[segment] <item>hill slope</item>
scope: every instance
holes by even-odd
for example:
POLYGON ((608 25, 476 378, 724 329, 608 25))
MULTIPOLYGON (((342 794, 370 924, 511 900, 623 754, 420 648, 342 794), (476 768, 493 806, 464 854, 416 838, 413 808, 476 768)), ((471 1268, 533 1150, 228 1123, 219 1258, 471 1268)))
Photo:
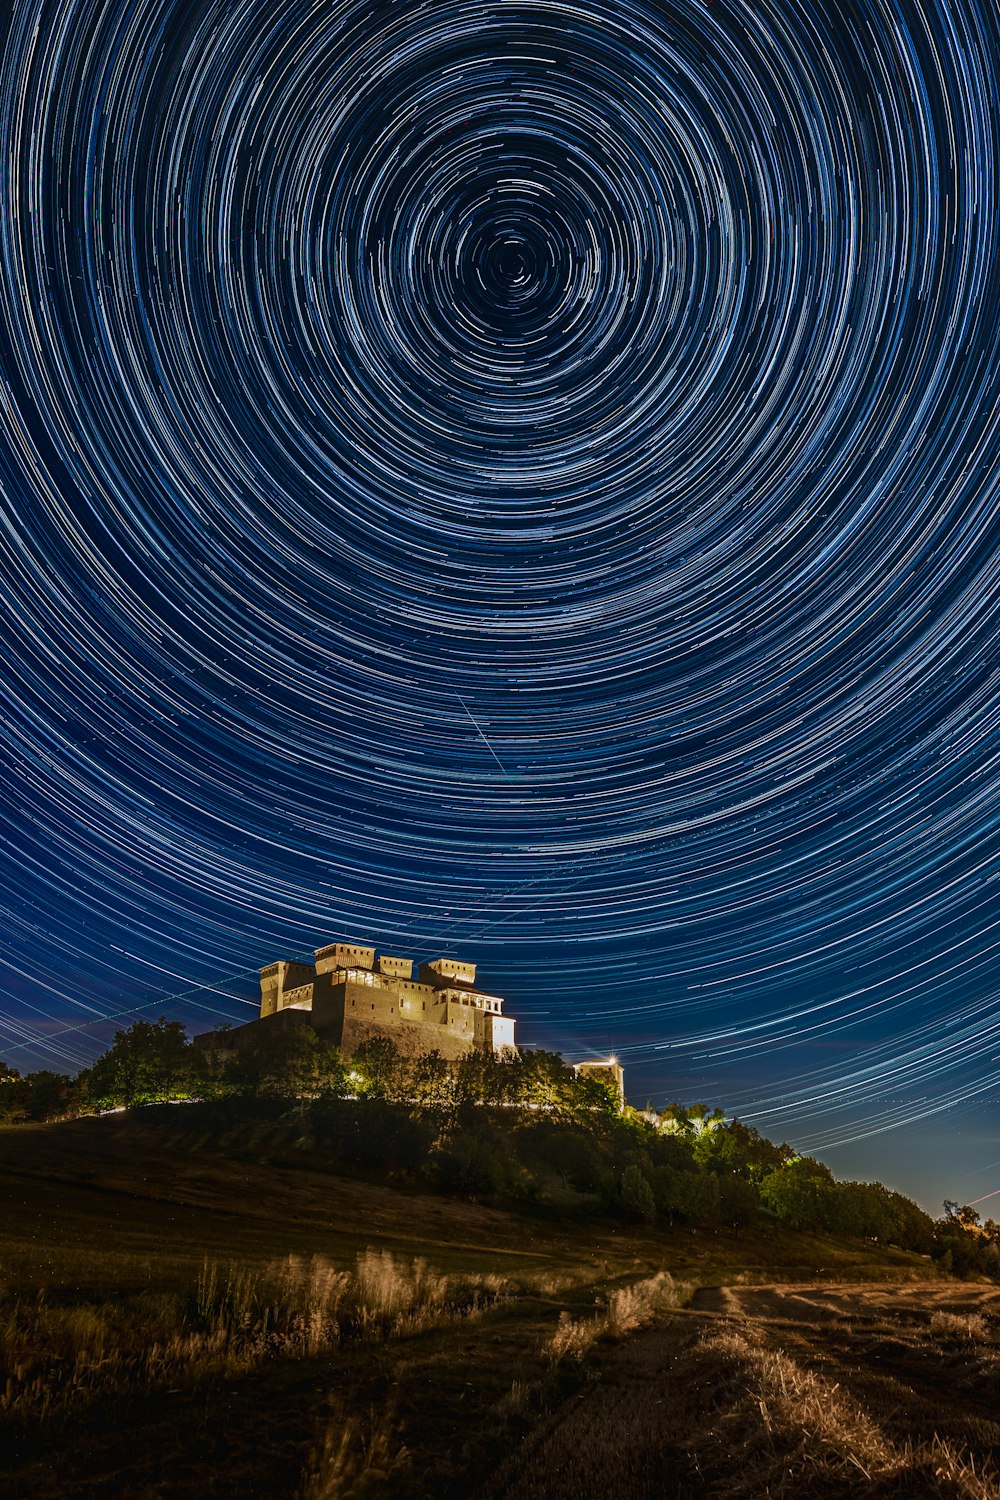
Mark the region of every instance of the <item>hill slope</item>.
POLYGON ((784 1281, 922 1281, 935 1275, 930 1261, 903 1252, 770 1229, 742 1234, 635 1228, 603 1218, 571 1219, 512 1211, 414 1190, 381 1178, 324 1170, 292 1141, 279 1160, 261 1160, 253 1128, 222 1149, 161 1109, 0 1131, 0 1239, 8 1314, 4 1348, 9 1376, 0 1489, 26 1497, 86 1497, 303 1496, 345 1491, 352 1472, 393 1473, 382 1489, 370 1476, 365 1494, 467 1496, 521 1437, 580 1380, 578 1368, 550 1354, 560 1316, 584 1323, 622 1287, 668 1270, 680 1282, 703 1285, 784 1281), (331 1332, 301 1337, 294 1319, 338 1278, 352 1290, 331 1332), (362 1308, 358 1291, 362 1274, 387 1282, 362 1308))

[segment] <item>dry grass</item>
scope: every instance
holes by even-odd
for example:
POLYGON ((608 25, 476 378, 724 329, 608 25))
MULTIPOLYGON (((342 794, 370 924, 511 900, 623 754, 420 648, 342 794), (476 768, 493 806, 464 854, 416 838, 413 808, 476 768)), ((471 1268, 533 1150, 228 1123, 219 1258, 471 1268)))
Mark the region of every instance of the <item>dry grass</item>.
POLYGON ((720 1408, 696 1436, 691 1448, 701 1470, 712 1478, 714 1496, 810 1494, 820 1495, 947 1497, 951 1500, 1000 1500, 996 1477, 939 1439, 920 1444, 893 1442, 864 1410, 816 1371, 804 1368, 784 1352, 768 1347, 756 1333, 727 1325, 703 1339, 696 1351, 697 1362, 710 1371, 720 1408))
POLYGON ((366 1420, 341 1412, 332 1419, 309 1461, 297 1500, 342 1500, 349 1495, 354 1500, 387 1496, 393 1492, 394 1483, 410 1466, 410 1454, 399 1438, 391 1412, 371 1413, 366 1420))
POLYGON ((318 1355, 347 1340, 396 1338, 469 1316, 507 1295, 507 1282, 497 1275, 441 1274, 420 1258, 407 1261, 387 1251, 362 1251, 352 1269, 339 1268, 324 1256, 289 1256, 259 1267, 205 1263, 195 1286, 186 1294, 146 1294, 123 1302, 62 1306, 50 1304, 41 1290, 33 1298, 17 1297, 4 1306, 0 1323, 0 1415, 38 1422, 66 1413, 93 1398, 228 1378, 271 1360, 293 1360, 318 1355))
POLYGON ((569 1311, 562 1311, 558 1325, 543 1346, 543 1355, 551 1365, 556 1365, 567 1359, 580 1361, 599 1337, 603 1329, 601 1321, 598 1317, 586 1320, 573 1319, 569 1311))
POLYGON ((930 1318, 929 1327, 932 1332, 947 1337, 953 1337, 978 1342, 988 1336, 988 1325, 983 1315, 978 1313, 964 1314, 957 1314, 944 1311, 936 1311, 930 1318))
POLYGON ((620 1337, 655 1320, 660 1314, 684 1305, 693 1290, 692 1284, 677 1281, 665 1270, 613 1292, 609 1295, 605 1317, 606 1330, 612 1337, 620 1337))
POLYGON ((514 1379, 509 1389, 493 1409, 502 1421, 522 1420, 542 1409, 545 1404, 547 1391, 545 1378, 527 1382, 522 1379, 514 1379))
POLYGON ((661 1313, 683 1306, 692 1293, 692 1284, 676 1282, 665 1270, 652 1276, 611 1292, 603 1309, 590 1319, 575 1319, 567 1312, 563 1312, 556 1328, 543 1347, 543 1357, 553 1366, 565 1360, 581 1360, 592 1346, 602 1337, 619 1338, 654 1321, 661 1313))

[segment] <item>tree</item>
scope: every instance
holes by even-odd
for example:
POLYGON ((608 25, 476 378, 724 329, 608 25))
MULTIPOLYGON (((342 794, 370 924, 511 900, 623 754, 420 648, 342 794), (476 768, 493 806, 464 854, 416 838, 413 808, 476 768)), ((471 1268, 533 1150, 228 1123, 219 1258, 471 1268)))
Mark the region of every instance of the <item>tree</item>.
POLYGON ((16 1124, 26 1118, 24 1083, 18 1070, 0 1061, 0 1125, 16 1124))
POLYGON ((606 1145, 595 1132, 582 1129, 570 1121, 554 1119, 542 1112, 535 1112, 531 1118, 520 1122, 516 1127, 514 1142, 523 1163, 536 1177, 547 1178, 549 1173, 555 1174, 564 1188, 569 1187, 581 1194, 594 1194, 604 1187, 610 1165, 606 1145))
POLYGON ((451 1066, 438 1049, 434 1049, 420 1055, 414 1062, 410 1080, 414 1101, 420 1107, 438 1113, 448 1109, 453 1100, 454 1086, 451 1066))
POLYGON ((29 1120, 41 1122, 55 1119, 70 1112, 74 1091, 73 1082, 68 1076, 48 1070, 39 1070, 25 1076, 23 1082, 25 1111, 29 1120))
POLYGON ((156 1022, 138 1021, 128 1028, 115 1033, 113 1045, 93 1066, 87 1075, 87 1092, 91 1103, 103 1108, 164 1100, 188 1093, 192 1075, 192 1049, 186 1038, 184 1024, 160 1017, 156 1022))
POLYGON ((392 1040, 385 1036, 375 1036, 359 1045, 353 1056, 351 1075, 355 1079, 358 1093, 365 1096, 393 1101, 402 1097, 406 1091, 406 1070, 403 1059, 392 1040))
POLYGON ((895 1221, 892 1241, 901 1247, 922 1254, 932 1254, 934 1242, 934 1222, 913 1200, 898 1192, 888 1191, 888 1203, 895 1221))
POLYGON ((577 1075, 574 1090, 574 1111, 578 1117, 594 1113, 612 1117, 619 1117, 622 1113, 622 1104, 616 1085, 610 1078, 590 1073, 577 1075))
POLYGON ((842 1233, 889 1243, 896 1237, 897 1219, 889 1200, 889 1193, 880 1183, 842 1182, 836 1186, 836 1227, 842 1233))
POLYGON ((980 1213, 973 1206, 967 1205, 960 1206, 956 1200, 945 1200, 943 1204, 946 1220, 966 1230, 979 1230, 981 1223, 980 1213))
POLYGON ((226 1067, 225 1074, 228 1083, 244 1094, 278 1098, 316 1097, 321 1094, 343 1095, 347 1090, 347 1070, 337 1047, 323 1039, 307 1021, 285 1024, 266 1032, 259 1030, 240 1040, 226 1067))
POLYGON ((819 1231, 836 1227, 836 1186, 831 1172, 825 1165, 809 1157, 797 1157, 766 1177, 761 1188, 761 1203, 778 1221, 793 1229, 819 1231))
POLYGON ((460 1058, 452 1067, 453 1098, 456 1111, 459 1115, 468 1118, 471 1111, 483 1103, 484 1093, 488 1087, 485 1069, 486 1055, 481 1051, 473 1050, 460 1058))
POLYGON ((667 1167, 676 1172, 695 1170, 696 1165, 693 1145, 690 1140, 679 1134, 666 1134, 658 1131, 652 1135, 647 1148, 653 1164, 658 1167, 667 1167))
POLYGON ((712 1173, 718 1184, 720 1222, 739 1231, 760 1216, 760 1199, 755 1185, 746 1177, 739 1175, 733 1170, 719 1173, 712 1173))
POLYGON ((726 1122, 725 1112, 720 1108, 711 1109, 703 1103, 685 1107, 675 1101, 665 1106, 658 1116, 658 1129, 666 1135, 679 1136, 693 1143, 702 1137, 711 1135, 726 1122))
POLYGON ((771 1172, 783 1166, 793 1155, 791 1148, 784 1144, 779 1146, 766 1139, 754 1128, 737 1119, 726 1122, 717 1122, 699 1132, 694 1141, 695 1158, 701 1164, 721 1173, 730 1172, 758 1184, 771 1172))
POLYGON ((449 1131, 435 1143, 427 1158, 427 1171, 437 1185, 445 1191, 475 1197, 496 1195, 511 1185, 517 1174, 510 1160, 508 1143, 491 1129, 485 1120, 471 1120, 467 1126, 449 1131))
POLYGON ((620 1199, 622 1208, 628 1217, 643 1222, 652 1223, 656 1216, 656 1203, 652 1187, 642 1169, 636 1162, 625 1168, 621 1182, 620 1199))
POLYGON ((989 1230, 989 1226, 982 1224, 978 1211, 971 1205, 961 1205, 955 1200, 945 1200, 945 1216, 936 1222, 934 1254, 939 1263, 961 1276, 977 1274, 1000 1280, 1000 1250, 989 1230))
POLYGON ((480 1087, 482 1102, 488 1106, 497 1107, 516 1103, 519 1088, 518 1065, 518 1054, 512 1048, 506 1048, 500 1053, 491 1050, 480 1053, 480 1087))
POLYGON ((589 1112, 590 1099, 580 1088, 581 1080, 571 1066, 557 1053, 539 1049, 524 1052, 515 1066, 519 1075, 515 1097, 520 1104, 538 1106, 573 1119, 589 1112))
POLYGON ((672 1222, 678 1218, 684 1222, 702 1227, 717 1227, 721 1221, 720 1182, 716 1175, 699 1171, 676 1170, 668 1166, 655 1168, 653 1175, 655 1197, 659 1211, 672 1222))

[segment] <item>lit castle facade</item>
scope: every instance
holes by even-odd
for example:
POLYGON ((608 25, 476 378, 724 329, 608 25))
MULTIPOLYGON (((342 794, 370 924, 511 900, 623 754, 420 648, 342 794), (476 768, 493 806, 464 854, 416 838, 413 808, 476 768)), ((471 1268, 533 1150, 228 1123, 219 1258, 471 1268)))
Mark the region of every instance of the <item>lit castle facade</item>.
POLYGON ((475 964, 444 957, 420 964, 415 978, 412 960, 375 953, 374 947, 337 942, 316 950, 312 964, 291 960, 274 961, 260 971, 260 1018, 240 1031, 263 1029, 279 1022, 306 1021, 349 1056, 365 1041, 388 1034, 403 1055, 414 1056, 433 1049, 452 1060, 475 1050, 498 1053, 514 1046, 515 1021, 502 1014, 504 1000, 477 987, 475 964))

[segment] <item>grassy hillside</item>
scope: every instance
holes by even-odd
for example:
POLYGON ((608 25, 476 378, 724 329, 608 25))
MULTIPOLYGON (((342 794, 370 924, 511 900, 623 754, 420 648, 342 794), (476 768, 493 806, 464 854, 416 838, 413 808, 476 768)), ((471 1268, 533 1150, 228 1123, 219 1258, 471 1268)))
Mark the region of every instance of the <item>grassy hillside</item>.
MULTIPOLYGON (((263 1262, 277 1255, 321 1253, 344 1260, 371 1246, 426 1257, 447 1271, 495 1271, 525 1279, 551 1273, 583 1283, 666 1270, 704 1285, 740 1274, 772 1281, 830 1274, 833 1279, 931 1277, 936 1273, 925 1258, 859 1241, 796 1233, 772 1224, 739 1233, 629 1226, 602 1218, 577 1219, 529 1209, 517 1212, 413 1189, 379 1173, 344 1175, 331 1167, 317 1169, 310 1151, 292 1148, 265 1159, 243 1150, 232 1132, 221 1147, 188 1129, 173 1132, 168 1110, 143 1111, 0 1131, 0 1237, 8 1281, 19 1286, 47 1277, 50 1284, 116 1286, 155 1273, 161 1284, 184 1278, 207 1257, 263 1262)), ((253 1142, 256 1127, 249 1123, 246 1140, 253 1142)))
POLYGON ((287 1134, 229 1131, 224 1144, 192 1128, 192 1113, 159 1109, 0 1132, 0 1250, 3 1272, 4 1435, 0 1490, 29 1497, 288 1495, 307 1500, 338 1493, 390 1493, 374 1476, 392 1471, 391 1493, 404 1497, 469 1495, 495 1462, 579 1377, 578 1367, 558 1357, 558 1328, 593 1321, 596 1309, 637 1308, 643 1300, 621 1290, 643 1282, 681 1298, 695 1285, 803 1280, 922 1280, 937 1274, 928 1260, 899 1251, 768 1227, 737 1234, 627 1225, 604 1217, 560 1218, 547 1207, 513 1211, 416 1190, 381 1176, 324 1169, 287 1134), (260 1160, 261 1140, 278 1156, 260 1160))

